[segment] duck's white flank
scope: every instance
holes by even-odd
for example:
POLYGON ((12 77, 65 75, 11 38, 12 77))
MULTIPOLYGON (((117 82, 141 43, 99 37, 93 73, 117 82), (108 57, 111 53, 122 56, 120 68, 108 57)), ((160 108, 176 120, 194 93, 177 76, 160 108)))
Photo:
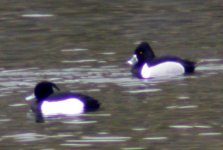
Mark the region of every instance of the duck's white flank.
POLYGON ((44 116, 57 115, 74 115, 78 114, 83 113, 84 109, 84 104, 79 99, 75 98, 71 98, 61 101, 44 101, 41 106, 41 111, 44 116))
POLYGON ((141 70, 141 74, 142 78, 149 78, 158 77, 171 76, 175 76, 180 75, 185 73, 185 69, 184 68, 180 63, 174 62, 168 61, 170 62, 165 62, 160 64, 154 65, 156 66, 149 67, 148 64, 144 64, 141 70))

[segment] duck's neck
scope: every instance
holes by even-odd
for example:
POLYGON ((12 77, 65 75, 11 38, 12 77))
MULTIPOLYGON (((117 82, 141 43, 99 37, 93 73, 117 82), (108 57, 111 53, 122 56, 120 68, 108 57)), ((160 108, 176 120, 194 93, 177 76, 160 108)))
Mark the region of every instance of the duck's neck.
POLYGON ((144 65, 146 63, 150 63, 155 57, 155 55, 150 55, 152 56, 142 58, 138 60, 137 66, 140 67, 144 65))

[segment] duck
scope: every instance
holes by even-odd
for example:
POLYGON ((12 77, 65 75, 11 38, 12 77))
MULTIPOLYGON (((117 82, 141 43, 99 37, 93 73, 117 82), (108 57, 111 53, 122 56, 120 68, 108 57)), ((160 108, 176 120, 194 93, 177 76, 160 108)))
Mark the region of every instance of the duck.
POLYGON ((148 42, 141 42, 136 48, 133 55, 127 62, 131 67, 132 65, 131 73, 132 71, 133 76, 137 77, 141 79, 147 79, 163 77, 172 77, 182 75, 187 75, 193 73, 195 70, 195 62, 177 57, 175 56, 166 56, 156 57, 151 47, 148 42))
POLYGON ((34 95, 33 95, 26 97, 26 100, 29 101, 33 99, 33 97, 35 98, 35 102, 33 103, 31 108, 33 112, 40 114, 42 116, 66 115, 74 115, 81 114, 81 113, 94 111, 99 109, 100 105, 100 103, 95 99, 89 96, 78 93, 66 92, 61 92, 59 87, 54 83, 47 81, 42 81, 38 83, 37 84, 34 89, 34 95))

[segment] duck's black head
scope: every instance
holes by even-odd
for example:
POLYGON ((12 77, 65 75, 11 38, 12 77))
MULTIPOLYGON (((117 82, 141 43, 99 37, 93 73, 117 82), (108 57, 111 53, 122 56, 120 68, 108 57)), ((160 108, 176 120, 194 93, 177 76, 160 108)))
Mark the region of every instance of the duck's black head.
POLYGON ((37 100, 37 104, 38 103, 42 101, 52 94, 56 91, 59 91, 60 90, 54 83, 46 81, 44 81, 39 83, 38 83, 35 88, 34 91, 35 96, 37 100))
POLYGON ((148 43, 146 42, 142 42, 141 45, 140 43, 136 49, 134 54, 137 56, 138 60, 147 61, 149 61, 155 58, 155 55, 152 49, 148 43))
POLYGON ((133 56, 128 62, 131 66, 132 65, 138 64, 138 65, 142 63, 148 62, 154 59, 155 57, 155 55, 152 49, 148 43, 147 42, 143 42, 139 44, 136 48, 133 56))

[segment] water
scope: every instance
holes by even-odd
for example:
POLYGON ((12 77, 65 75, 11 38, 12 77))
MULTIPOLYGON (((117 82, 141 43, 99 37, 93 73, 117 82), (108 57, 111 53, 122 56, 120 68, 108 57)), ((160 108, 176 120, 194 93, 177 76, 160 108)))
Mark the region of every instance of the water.
POLYGON ((105 149, 138 150, 155 149, 159 150, 222 149, 223 129, 222 115, 223 111, 222 79, 223 69, 222 49, 223 45, 222 26, 223 3, 219 0, 207 1, 178 1, 172 0, 132 1, 74 1, 8 1, 2 0, 0 4, 0 18, 1 22, 0 29, 0 103, 0 149, 36 149, 47 150, 70 149, 105 149), (29 106, 24 98, 31 93, 36 83, 43 80, 49 80, 55 82, 64 90, 79 92, 95 97, 102 103, 102 108, 96 112, 68 118, 52 118, 41 124, 35 123, 35 119, 29 110, 29 106), (132 78, 129 67, 125 64, 139 41, 149 41, 154 49, 157 55, 170 54, 190 59, 199 62, 196 73, 191 76, 183 76, 171 79, 141 80, 132 78))

